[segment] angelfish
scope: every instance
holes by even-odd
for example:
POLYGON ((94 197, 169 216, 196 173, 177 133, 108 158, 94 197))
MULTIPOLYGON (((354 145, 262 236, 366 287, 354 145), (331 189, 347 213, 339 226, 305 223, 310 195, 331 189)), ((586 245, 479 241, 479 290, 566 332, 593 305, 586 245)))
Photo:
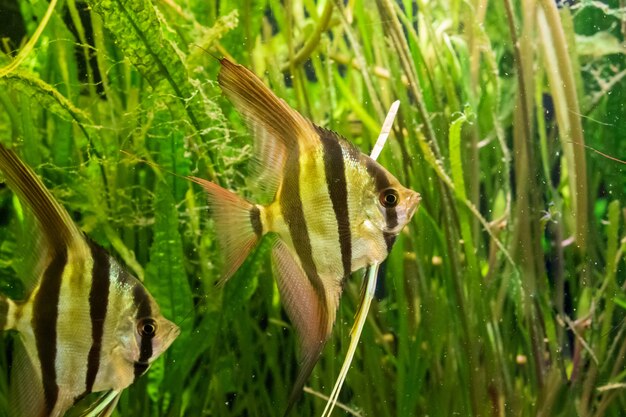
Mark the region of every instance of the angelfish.
POLYGON ((411 219, 420 202, 420 194, 404 187, 384 168, 336 133, 313 124, 275 95, 250 70, 222 58, 218 80, 223 92, 242 115, 253 132, 255 141, 255 157, 259 170, 256 177, 261 178, 266 191, 275 198, 269 205, 254 204, 211 182, 195 177, 191 178, 206 190, 215 222, 217 236, 225 255, 226 270, 223 279, 227 281, 239 267, 264 234, 272 232, 278 235, 271 251, 282 303, 296 330, 301 352, 300 369, 290 397, 287 412, 291 409, 313 369, 331 332, 344 282, 352 272, 385 260, 397 235, 411 219))
POLYGON ((158 305, 144 286, 101 247, 87 238, 78 228, 62 206, 58 204, 33 171, 22 162, 14 152, 0 144, 0 168, 9 186, 34 216, 39 236, 33 236, 33 287, 24 301, 14 301, 0 294, 0 330, 18 330, 20 344, 14 361, 11 379, 12 388, 11 415, 34 417, 62 416, 76 402, 91 392, 108 391, 111 395, 103 396, 110 402, 101 406, 98 415, 107 416, 111 414, 122 391, 148 370, 153 361, 167 349, 179 334, 179 328, 160 314, 158 305))

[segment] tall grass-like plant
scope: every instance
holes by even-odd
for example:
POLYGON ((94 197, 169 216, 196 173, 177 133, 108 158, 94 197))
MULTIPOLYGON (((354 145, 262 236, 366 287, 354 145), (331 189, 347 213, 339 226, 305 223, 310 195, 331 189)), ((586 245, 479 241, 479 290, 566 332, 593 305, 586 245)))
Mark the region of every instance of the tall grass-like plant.
MULTIPOLYGON (((224 288, 217 287, 222 261, 202 190, 172 174, 206 177, 245 195, 257 191, 247 177, 252 140, 239 114, 221 97, 215 81, 220 64, 210 55, 230 57, 258 73, 279 96, 318 124, 339 132, 369 154, 390 104, 398 98, 402 102, 389 142, 378 160, 404 183, 422 194, 422 205, 381 270, 378 291, 334 415, 381 416, 620 416, 626 408, 625 175, 626 30, 623 4, 616 0, 570 2, 562 7, 550 0, 419 0, 301 1, 97 0, 56 2, 0 0, 0 142, 14 146, 90 236, 112 252, 146 283, 167 316, 181 326, 183 333, 161 360, 123 395, 114 416, 281 416, 297 371, 296 337, 281 307, 268 256, 272 241, 267 238, 224 288)), ((346 286, 333 335, 296 409, 299 416, 321 415, 341 365, 359 296, 362 275, 356 273, 346 286)), ((24 287, 16 276, 23 250, 25 221, 18 201, 0 184, 0 290, 15 298, 23 297, 24 287)), ((0 339, 0 415, 8 414, 7 384, 14 334, 0 339)))

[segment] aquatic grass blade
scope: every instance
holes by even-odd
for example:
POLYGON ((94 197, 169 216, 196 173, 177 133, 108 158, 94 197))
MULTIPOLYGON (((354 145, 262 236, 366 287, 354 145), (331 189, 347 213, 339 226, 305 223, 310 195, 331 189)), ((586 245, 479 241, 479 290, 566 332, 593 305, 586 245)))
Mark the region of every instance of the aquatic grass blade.
POLYGON ((0 69, 0 78, 2 78, 16 70, 32 51, 35 45, 41 36, 47 25, 55 9, 58 0, 51 0, 45 13, 32 36, 24 47, 20 51, 16 57, 8 64, 0 69))
POLYGON ((584 152, 585 140, 581 123, 579 102, 575 79, 572 70, 572 65, 565 37, 563 25, 556 6, 553 2, 542 0, 537 13, 537 24, 546 63, 545 66, 555 106, 555 111, 558 122, 560 138, 568 169, 569 185, 573 197, 572 201, 576 243, 584 255, 586 250, 588 235, 588 195, 586 159, 584 152))
MULTIPOLYGON (((187 319, 193 308, 191 301, 191 293, 184 268, 184 252, 178 229, 179 225, 178 214, 169 184, 161 180, 156 189, 155 204, 156 209, 155 230, 154 240, 150 249, 151 260, 146 269, 146 284, 154 288, 152 294, 158 302, 163 313, 185 330, 180 339, 187 337, 192 328, 192 323, 187 319)), ((172 347, 173 350, 179 349, 175 343, 172 347)))

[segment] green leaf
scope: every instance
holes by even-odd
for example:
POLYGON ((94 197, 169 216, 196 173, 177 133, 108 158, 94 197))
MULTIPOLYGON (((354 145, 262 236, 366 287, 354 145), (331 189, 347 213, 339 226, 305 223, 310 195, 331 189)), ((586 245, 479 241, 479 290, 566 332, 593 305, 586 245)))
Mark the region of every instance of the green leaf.
MULTIPOLYGON (((190 79, 182 54, 164 35, 164 28, 168 32, 174 32, 160 18, 153 4, 148 0, 90 0, 86 2, 101 16, 107 29, 114 34, 118 44, 126 56, 147 80, 153 88, 166 96, 174 96, 168 104, 175 120, 180 119, 185 113, 197 135, 209 139, 209 134, 217 129, 209 128, 223 122, 223 114, 214 101, 208 99, 201 89, 199 81, 190 79)), ((211 179, 215 176, 212 170, 216 160, 211 149, 207 149, 207 156, 210 160, 209 169, 211 179)))
POLYGON ((626 310, 626 299, 619 297, 614 297, 613 300, 615 304, 626 310))
POLYGON ((0 79, 0 87, 8 87, 20 92, 30 97, 38 103, 39 105, 63 119, 68 121, 75 120, 83 130, 85 124, 93 124, 88 114, 76 106, 72 103, 56 89, 52 86, 34 75, 24 71, 17 70, 0 79))
POLYGON ((606 228, 607 243, 606 258, 607 265, 606 266, 606 275, 612 279, 614 279, 617 259, 616 258, 618 247, 619 228, 620 220, 620 200, 616 200, 609 203, 608 218, 608 224, 606 228))
POLYGON ((450 161, 452 176, 455 187, 455 191, 458 197, 463 200, 467 199, 466 195, 463 170, 461 152, 461 129, 463 125, 467 120, 466 114, 461 114, 450 124, 449 133, 449 147, 450 161))
POLYGON ((192 326, 192 320, 183 320, 193 311, 192 296, 184 266, 184 256, 182 242, 178 229, 179 223, 177 209, 169 187, 165 182, 161 181, 156 185, 155 200, 155 211, 154 240, 150 249, 150 261, 146 268, 146 278, 145 283, 157 301, 164 316, 181 327, 181 339, 188 337, 192 326))
POLYGON ((128 1, 112 0, 96 0, 87 2, 102 18, 106 26, 116 38, 117 42, 128 58, 155 89, 165 80, 177 94, 178 98, 184 99, 183 93, 187 84, 187 74, 180 58, 170 43, 165 41, 162 29, 162 23, 158 18, 152 3, 147 0, 132 0, 128 1))

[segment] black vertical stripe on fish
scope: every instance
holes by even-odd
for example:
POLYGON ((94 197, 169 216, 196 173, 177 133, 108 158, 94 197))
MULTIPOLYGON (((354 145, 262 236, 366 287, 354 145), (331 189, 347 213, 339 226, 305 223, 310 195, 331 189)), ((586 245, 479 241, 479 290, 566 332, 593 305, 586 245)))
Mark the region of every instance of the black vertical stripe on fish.
POLYGON ((350 225, 348 202, 348 195, 343 154, 341 144, 334 138, 329 136, 325 130, 318 129, 323 147, 323 155, 326 180, 337 224, 344 276, 345 277, 349 276, 351 272, 352 248, 350 225))
POLYGON ((57 325, 59 300, 63 273, 68 259, 67 246, 57 252, 44 272, 43 277, 34 302, 32 323, 41 370, 46 411, 50 414, 54 408, 58 398, 59 389, 56 379, 56 370, 55 366, 57 351, 57 325))
MULTIPOLYGON (((145 288, 140 283, 136 283, 133 289, 133 300, 137 310, 136 319, 139 320, 150 317, 152 313, 149 296, 145 288)), ((141 335, 140 348, 140 354, 138 359, 134 365, 134 374, 135 380, 145 373, 149 366, 149 360, 152 356, 153 352, 152 345, 152 337, 148 337, 141 335)))
POLYGON ((383 236, 386 244, 388 254, 391 251, 392 247, 395 242, 397 236, 398 235, 393 233, 383 232, 383 236))
POLYGON ((93 260, 92 279, 91 287, 89 297, 90 315, 92 331, 92 344, 88 356, 86 379, 86 393, 91 392, 100 366, 100 355, 105 321, 109 299, 110 269, 110 258, 106 252, 101 247, 94 243, 90 242, 91 255, 93 260))
POLYGON ((372 159, 368 157, 365 157, 365 165, 367 171, 374 181, 377 191, 381 191, 389 187, 391 183, 383 169, 372 159))
POLYGON ((395 207, 389 207, 385 209, 385 212, 386 222, 388 229, 392 229, 398 226, 398 221, 396 209, 395 207))
MULTIPOLYGON (((390 187, 391 184, 385 172, 375 161, 368 157, 366 159, 366 169, 375 182, 375 186, 378 192, 380 192, 390 187)), ((385 208, 385 216, 387 228, 392 229, 398 226, 398 221, 396 209, 395 207, 385 208)))
POLYGON ((134 304, 137 308, 136 319, 148 318, 152 316, 152 310, 150 301, 150 297, 147 291, 140 282, 137 281, 134 286, 133 291, 133 300, 134 304))
POLYGON ((262 235, 263 230, 260 215, 260 210, 257 206, 253 206, 250 210, 250 220, 254 233, 259 239, 262 235))
POLYGON ((134 367, 134 379, 135 381, 140 377, 147 371, 149 367, 149 363, 147 362, 143 363, 141 362, 135 362, 134 367))
POLYGON ((321 305, 326 305, 325 296, 325 291, 320 277, 319 277, 312 253, 312 248, 304 214, 301 197, 299 179, 300 181, 300 172, 298 144, 296 143, 294 152, 290 153, 285 163, 285 168, 283 186, 280 199, 281 210, 286 223, 287 223, 294 247, 307 277, 316 291, 321 300, 321 305))

